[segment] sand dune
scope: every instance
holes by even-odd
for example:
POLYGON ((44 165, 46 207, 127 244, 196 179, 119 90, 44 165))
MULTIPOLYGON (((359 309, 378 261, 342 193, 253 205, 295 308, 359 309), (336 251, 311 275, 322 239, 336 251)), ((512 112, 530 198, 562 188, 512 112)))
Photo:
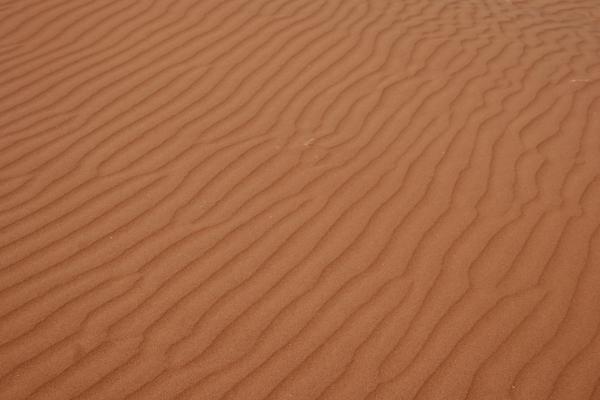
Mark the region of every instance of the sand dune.
POLYGON ((0 400, 132 399, 473 400, 600 400, 600 4, 594 0, 251 0, 3 0, 0 5, 0 400))

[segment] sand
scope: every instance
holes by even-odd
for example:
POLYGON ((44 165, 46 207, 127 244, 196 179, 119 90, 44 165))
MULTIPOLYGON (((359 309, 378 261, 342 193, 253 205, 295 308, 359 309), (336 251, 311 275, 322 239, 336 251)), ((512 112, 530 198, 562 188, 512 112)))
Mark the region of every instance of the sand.
POLYGON ((62 400, 267 399, 336 400, 600 400, 600 2, 594 0, 5 0, 0 3, 0 400, 62 400))

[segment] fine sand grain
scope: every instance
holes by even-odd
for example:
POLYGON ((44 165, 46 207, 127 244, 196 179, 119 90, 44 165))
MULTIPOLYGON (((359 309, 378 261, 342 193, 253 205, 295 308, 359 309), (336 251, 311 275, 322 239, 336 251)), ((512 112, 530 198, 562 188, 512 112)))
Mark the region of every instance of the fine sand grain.
POLYGON ((0 400, 185 400, 285 400, 600 400, 600 1, 589 0, 0 0, 0 400))

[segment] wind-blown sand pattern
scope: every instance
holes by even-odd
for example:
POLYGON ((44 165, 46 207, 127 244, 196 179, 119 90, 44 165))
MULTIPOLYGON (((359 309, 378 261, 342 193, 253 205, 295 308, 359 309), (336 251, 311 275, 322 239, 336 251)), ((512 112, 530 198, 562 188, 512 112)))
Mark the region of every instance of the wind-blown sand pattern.
POLYGON ((0 400, 130 399, 135 400, 191 399, 418 400, 600 399, 600 4, 595 0, 136 0, 4 0, 0 6, 0 400))

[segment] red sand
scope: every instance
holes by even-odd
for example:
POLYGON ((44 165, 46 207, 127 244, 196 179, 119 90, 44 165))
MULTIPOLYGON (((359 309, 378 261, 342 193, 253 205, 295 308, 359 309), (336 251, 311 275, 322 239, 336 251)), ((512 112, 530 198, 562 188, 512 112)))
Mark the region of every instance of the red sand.
POLYGON ((0 400, 136 399, 471 400, 600 400, 600 3, 596 0, 4 0, 0 5, 0 400))

